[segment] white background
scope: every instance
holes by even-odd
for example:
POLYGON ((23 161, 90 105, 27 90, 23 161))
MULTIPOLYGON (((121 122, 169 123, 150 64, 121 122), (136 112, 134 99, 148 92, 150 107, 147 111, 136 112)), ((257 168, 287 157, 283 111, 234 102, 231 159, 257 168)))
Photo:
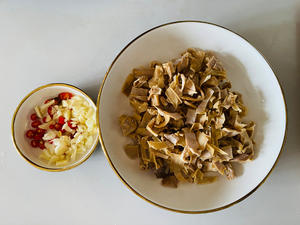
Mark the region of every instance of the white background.
POLYGON ((300 224, 300 151, 299 145, 300 131, 299 107, 300 87, 300 0, 276 0, 226 1, 222 0, 192 1, 167 0, 73 1, 58 0, 44 1, 0 1, 0 94, 1 98, 0 115, 0 139, 2 144, 0 150, 0 225, 21 224, 37 225, 84 224, 130 225, 203 224, 273 224, 300 224), (123 185, 110 167, 99 146, 89 160, 82 165, 69 171, 58 173, 50 173, 39 170, 26 163, 17 153, 12 144, 10 126, 13 113, 19 102, 27 93, 41 85, 53 82, 63 82, 72 84, 83 89, 95 100, 105 72, 116 55, 129 41, 146 30, 162 23, 186 19, 202 20, 219 24, 237 32, 246 38, 266 56, 278 77, 284 89, 288 106, 289 125, 287 142, 277 166, 264 184, 253 194, 242 202, 222 211, 203 215, 188 215, 171 212, 158 208, 137 197, 123 185))

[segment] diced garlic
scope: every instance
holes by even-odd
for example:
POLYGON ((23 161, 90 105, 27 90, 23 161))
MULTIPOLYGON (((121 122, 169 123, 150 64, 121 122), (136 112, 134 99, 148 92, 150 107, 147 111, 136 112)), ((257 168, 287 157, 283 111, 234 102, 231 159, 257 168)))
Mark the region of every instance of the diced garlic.
POLYGON ((68 160, 59 160, 61 161, 56 161, 56 166, 64 166, 68 164, 68 160))
POLYGON ((50 121, 51 122, 44 123, 40 125, 39 124, 39 128, 47 130, 48 128, 49 130, 49 126, 52 124, 54 124, 54 122, 50 121))
POLYGON ((43 140, 47 141, 50 140, 55 139, 57 135, 57 134, 58 133, 53 130, 48 130, 45 134, 44 133, 43 140))
POLYGON ((69 162, 71 157, 70 153, 69 155, 66 155, 65 159, 69 162))
POLYGON ((54 145, 49 143, 49 142, 46 141, 45 144, 45 146, 47 150, 48 151, 50 152, 48 153, 52 155, 55 154, 55 146, 54 145))
POLYGON ((53 100, 49 101, 49 102, 42 105, 40 107, 41 112, 45 113, 47 111, 48 107, 54 104, 55 102, 55 100, 53 100))
MULTIPOLYGON (((48 115, 46 118, 47 125, 41 126, 48 130, 47 131, 43 138, 46 142, 45 141, 45 145, 47 153, 42 153, 41 158, 48 160, 50 164, 54 164, 58 166, 62 166, 66 165, 71 161, 75 161, 80 154, 85 154, 88 149, 92 146, 97 134, 95 110, 90 106, 89 102, 85 101, 82 97, 78 96, 73 96, 72 98, 67 100, 63 100, 61 105, 54 105, 52 108, 53 119, 48 115), (60 131, 52 130, 48 127, 56 122, 61 115, 65 118, 65 123, 62 127, 62 130, 64 130, 68 133, 74 135, 72 139, 60 131), (77 127, 76 130, 69 127, 67 121, 71 121, 71 127, 77 127), (47 142, 52 139, 51 143, 47 142)), ((45 103, 43 109, 48 108, 45 103)))
POLYGON ((77 152, 77 149, 75 149, 73 151, 70 159, 72 160, 70 161, 75 161, 77 152))
POLYGON ((69 150, 68 149, 68 146, 63 143, 60 144, 55 147, 55 154, 57 155, 61 155, 65 153, 65 151, 69 150))
POLYGON ((51 157, 48 163, 51 164, 55 164, 57 160, 58 162, 59 158, 59 157, 55 155, 51 155, 51 157))
POLYGON ((68 108, 69 106, 68 101, 66 100, 62 100, 62 106, 68 108))
POLYGON ((48 150, 44 150, 40 157, 43 159, 48 160, 51 158, 51 155, 48 150))
POLYGON ((86 143, 85 142, 86 146, 90 147, 91 146, 92 146, 94 139, 92 136, 89 136, 88 138, 87 136, 86 143))
POLYGON ((40 110, 39 107, 40 106, 35 106, 35 108, 34 108, 37 115, 41 120, 43 116, 44 115, 42 115, 40 110))
POLYGON ((70 120, 71 116, 71 111, 70 110, 66 110, 63 114, 63 116, 64 116, 66 120, 70 120))
POLYGON ((89 119, 85 121, 87 122, 85 123, 87 127, 88 131, 93 130, 94 126, 94 120, 93 119, 89 119))
POLYGON ((65 123, 62 128, 63 129, 72 134, 76 133, 75 132, 75 130, 70 128, 67 123, 65 123))
POLYGON ((44 122, 50 122, 52 120, 50 116, 51 115, 47 115, 46 117, 46 121, 44 122))

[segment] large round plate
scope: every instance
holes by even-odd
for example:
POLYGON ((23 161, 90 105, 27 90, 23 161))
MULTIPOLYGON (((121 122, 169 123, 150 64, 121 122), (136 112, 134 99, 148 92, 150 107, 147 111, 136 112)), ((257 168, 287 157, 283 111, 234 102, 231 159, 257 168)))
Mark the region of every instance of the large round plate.
POLYGON ((179 212, 194 213, 210 212, 226 208, 244 199, 256 190, 265 180, 272 170, 276 163, 284 142, 287 121, 285 102, 281 88, 275 75, 263 56, 245 39, 233 32, 223 27, 209 23, 194 21, 181 21, 162 25, 147 31, 136 38, 131 42, 120 52, 111 65, 106 75, 99 93, 97 106, 98 110, 98 122, 102 147, 105 154, 112 167, 121 180, 136 194, 149 202, 161 207, 179 212), (128 159, 123 150, 123 146, 130 141, 122 136, 118 122, 118 117, 122 114, 131 112, 127 97, 121 93, 121 87, 127 76, 133 68, 148 64, 152 60, 166 61, 176 57, 189 47, 194 47, 214 51, 223 63, 233 85, 233 89, 242 93, 244 101, 250 110, 246 119, 254 120, 257 125, 255 135, 256 147, 256 155, 254 160, 237 168, 237 178, 231 181, 221 178, 215 183, 204 185, 182 184, 176 189, 162 187, 159 180, 150 172, 146 172, 139 169, 137 161, 128 159))

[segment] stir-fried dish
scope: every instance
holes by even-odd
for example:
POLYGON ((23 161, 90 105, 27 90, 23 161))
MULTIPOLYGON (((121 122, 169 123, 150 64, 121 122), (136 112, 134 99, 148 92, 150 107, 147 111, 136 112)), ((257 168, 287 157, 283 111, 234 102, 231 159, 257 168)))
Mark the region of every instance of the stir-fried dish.
POLYGON ((242 96, 238 93, 231 90, 231 84, 226 77, 226 72, 218 60, 212 53, 196 49, 189 49, 178 58, 165 63, 157 62, 151 62, 149 67, 132 69, 123 86, 122 92, 129 97, 129 101, 135 112, 131 115, 122 115, 119 120, 123 135, 132 138, 132 143, 125 146, 125 152, 131 159, 138 158, 140 169, 152 169, 157 177, 162 179, 162 185, 177 187, 178 181, 183 181, 200 184, 213 182, 220 175, 224 175, 230 180, 235 177, 232 161, 241 163, 253 159, 254 151, 253 144, 254 122, 248 122, 240 121, 247 111, 242 101, 242 96))

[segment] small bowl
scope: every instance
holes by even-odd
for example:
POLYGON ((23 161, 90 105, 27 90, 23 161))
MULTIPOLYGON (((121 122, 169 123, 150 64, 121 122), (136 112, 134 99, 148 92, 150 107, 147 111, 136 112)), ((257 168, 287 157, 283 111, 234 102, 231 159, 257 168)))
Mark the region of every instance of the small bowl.
POLYGON ((259 51, 246 40, 237 34, 223 27, 209 23, 197 21, 181 21, 161 25, 145 32, 129 43, 115 58, 108 70, 99 92, 97 106, 98 125, 102 147, 109 162, 116 173, 128 188, 145 200, 157 206, 177 212, 190 213, 205 213, 220 210, 236 204, 250 195, 264 182, 274 168, 282 149, 286 133, 286 106, 282 90, 277 78, 266 60, 259 51), (157 60, 163 62, 180 56, 180 54, 188 48, 199 48, 214 52, 223 64, 232 83, 232 90, 240 92, 248 109, 248 115, 244 120, 253 120, 256 124, 255 139, 255 159, 236 168, 237 177, 230 181, 223 177, 211 184, 200 185, 180 183, 177 189, 172 189, 161 186, 160 182, 153 173, 139 170, 138 161, 129 159, 123 150, 123 146, 131 141, 123 136, 117 120, 121 114, 131 114, 132 110, 127 97, 120 92, 124 81, 133 68, 149 65, 150 61, 157 60))
POLYGON ((45 162, 38 158, 41 150, 33 149, 25 136, 25 132, 29 129, 27 121, 30 119, 30 115, 34 112, 34 106, 42 103, 50 97, 54 97, 63 92, 70 92, 74 94, 82 97, 89 102, 90 106, 96 110, 95 104, 92 100, 88 95, 78 88, 68 84, 54 83, 42 86, 32 91, 25 97, 23 99, 18 106, 14 114, 12 122, 12 134, 13 142, 17 150, 22 157, 30 164, 40 169, 47 171, 62 171, 70 169, 75 167, 87 160, 94 151, 98 143, 98 138, 95 134, 95 140, 93 144, 89 150, 83 155, 75 161, 65 166, 61 166, 49 165, 45 162))

